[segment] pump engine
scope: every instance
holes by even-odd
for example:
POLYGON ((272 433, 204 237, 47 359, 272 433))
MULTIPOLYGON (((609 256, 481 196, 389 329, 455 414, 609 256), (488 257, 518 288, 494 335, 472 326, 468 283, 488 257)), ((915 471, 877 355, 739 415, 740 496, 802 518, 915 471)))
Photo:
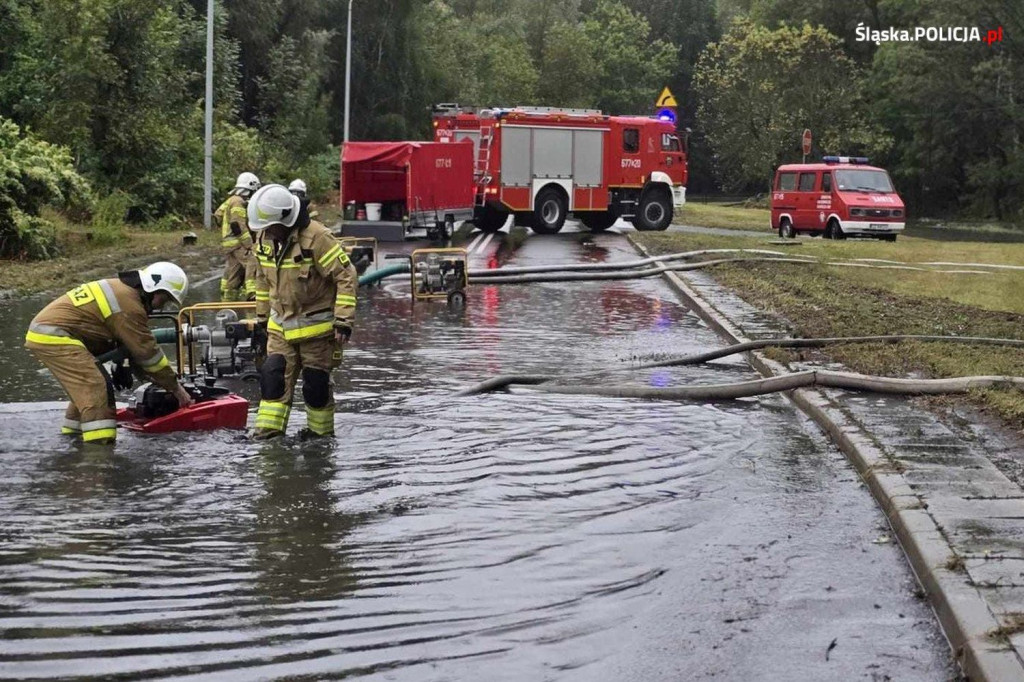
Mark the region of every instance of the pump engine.
POLYGON ((266 333, 264 328, 255 324, 253 320, 239 320, 236 311, 229 309, 217 311, 214 326, 198 325, 193 326, 183 325, 183 334, 184 342, 195 344, 197 348, 197 355, 205 375, 209 377, 240 376, 254 375, 266 351, 266 333))

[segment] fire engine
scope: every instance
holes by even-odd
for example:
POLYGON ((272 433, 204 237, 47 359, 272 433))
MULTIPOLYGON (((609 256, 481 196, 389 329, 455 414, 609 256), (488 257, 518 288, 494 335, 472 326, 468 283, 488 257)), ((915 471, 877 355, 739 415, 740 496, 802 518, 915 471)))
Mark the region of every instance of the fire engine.
POLYGON ((665 230, 672 221, 673 207, 684 204, 687 175, 686 139, 677 134, 675 123, 667 117, 609 116, 597 110, 536 107, 465 109, 455 104, 440 104, 434 108, 433 121, 435 142, 473 141, 475 202, 473 223, 484 232, 497 232, 512 214, 516 224, 528 226, 541 235, 560 231, 570 211, 592 231, 607 230, 619 217, 631 222, 638 230, 665 230))

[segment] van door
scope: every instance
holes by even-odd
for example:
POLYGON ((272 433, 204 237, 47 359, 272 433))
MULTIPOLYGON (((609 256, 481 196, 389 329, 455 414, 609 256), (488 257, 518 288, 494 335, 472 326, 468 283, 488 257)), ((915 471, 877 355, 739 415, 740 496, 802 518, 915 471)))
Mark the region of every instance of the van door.
POLYGON ((833 212, 833 204, 832 187, 833 179, 831 171, 824 171, 821 175, 821 180, 820 191, 817 195, 816 210, 815 218, 817 231, 824 231, 826 227, 829 215, 833 212))
POLYGON ((796 216, 794 220, 794 227, 799 230, 815 230, 817 217, 816 206, 817 193, 815 192, 818 181, 818 173, 814 171, 802 171, 799 175, 798 185, 796 195, 796 216))

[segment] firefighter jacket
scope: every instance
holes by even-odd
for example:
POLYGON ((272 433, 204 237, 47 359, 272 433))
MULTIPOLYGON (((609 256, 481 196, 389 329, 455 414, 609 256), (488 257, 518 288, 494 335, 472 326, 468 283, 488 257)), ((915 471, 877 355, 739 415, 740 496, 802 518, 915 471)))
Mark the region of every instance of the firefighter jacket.
POLYGON ((179 384, 167 358, 157 343, 148 325, 148 315, 141 298, 141 292, 116 278, 88 282, 74 289, 47 305, 31 322, 25 342, 50 346, 74 346, 83 347, 96 356, 120 346, 124 347, 133 363, 140 366, 158 385, 173 392, 179 384))
POLYGON ((248 228, 246 207, 247 201, 237 194, 231 194, 218 208, 214 215, 221 223, 222 241, 222 247, 227 251, 231 251, 241 247, 248 249, 252 247, 252 237, 248 228))
POLYGON ((312 220, 306 227, 293 230, 284 242, 277 242, 261 234, 258 238, 255 249, 257 261, 256 286, 257 319, 267 321, 268 330, 280 332, 289 343, 332 334, 336 325, 351 327, 354 321, 356 301, 357 274, 345 251, 325 226, 312 220))

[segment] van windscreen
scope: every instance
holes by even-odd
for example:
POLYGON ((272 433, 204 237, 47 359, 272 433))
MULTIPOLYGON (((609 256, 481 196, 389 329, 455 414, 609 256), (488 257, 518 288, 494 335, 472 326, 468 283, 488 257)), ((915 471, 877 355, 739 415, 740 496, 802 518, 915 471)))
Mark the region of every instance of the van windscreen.
POLYGON ((895 192, 887 172, 876 170, 854 170, 835 170, 836 187, 841 191, 862 191, 880 193, 890 193, 895 192))

